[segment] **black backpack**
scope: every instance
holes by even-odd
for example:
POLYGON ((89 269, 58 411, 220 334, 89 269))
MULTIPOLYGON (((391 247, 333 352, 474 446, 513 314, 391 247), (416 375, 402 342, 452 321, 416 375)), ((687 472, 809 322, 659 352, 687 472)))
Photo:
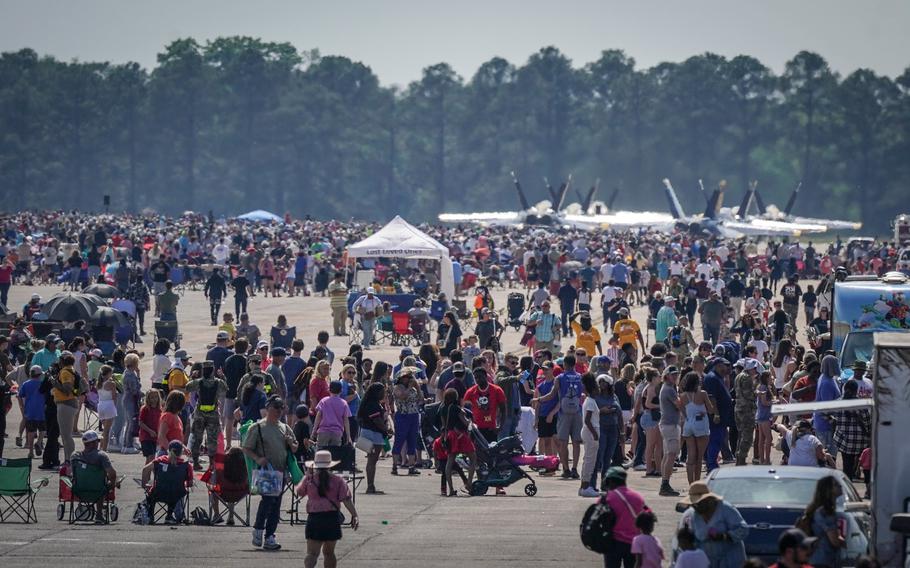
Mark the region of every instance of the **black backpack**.
POLYGON ((683 342, 682 335, 682 328, 678 326, 674 326, 670 331, 668 336, 669 342, 671 347, 676 348, 681 347, 683 342))
POLYGON ((603 554, 608 551, 613 541, 613 531, 616 521, 616 516, 607 502, 604 496, 588 508, 584 515, 580 525, 580 535, 583 545, 588 549, 596 553, 603 554))

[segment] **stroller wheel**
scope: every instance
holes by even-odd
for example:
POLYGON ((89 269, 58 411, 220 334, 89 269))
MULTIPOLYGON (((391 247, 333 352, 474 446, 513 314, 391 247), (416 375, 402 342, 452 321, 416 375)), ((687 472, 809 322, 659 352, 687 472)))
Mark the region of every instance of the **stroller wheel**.
POLYGON ((118 520, 119 516, 119 509, 116 504, 112 504, 110 508, 110 519, 109 517, 110 522, 115 522, 118 520))
POLYGON ((58 521, 62 521, 64 517, 65 511, 65 504, 63 503, 59 503, 57 507, 57 517, 58 521))
POLYGON ((530 483, 526 485, 525 484, 524 490, 525 494, 530 497, 536 496, 537 492, 537 488, 536 484, 530 483))
POLYGON ((471 492, 472 496, 481 496, 486 494, 489 488, 489 487, 485 482, 479 481, 474 481, 471 486, 471 492))

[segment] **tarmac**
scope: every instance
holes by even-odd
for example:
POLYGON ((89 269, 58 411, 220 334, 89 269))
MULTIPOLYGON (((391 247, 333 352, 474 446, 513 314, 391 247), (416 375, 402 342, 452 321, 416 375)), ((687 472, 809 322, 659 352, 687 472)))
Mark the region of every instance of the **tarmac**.
MULTIPOLYGON (((335 551, 341 566, 395 567, 552 566, 563 563, 573 566, 601 566, 603 558, 585 549, 579 539, 579 522, 593 499, 578 497, 579 481, 532 475, 539 487, 536 497, 526 497, 523 480, 507 488, 507 496, 496 496, 443 498, 439 494, 439 476, 430 470, 413 477, 390 476, 391 459, 378 462, 377 485, 386 495, 355 495, 361 524, 357 532, 347 528, 335 551)), ((57 520, 58 474, 33 469, 33 479, 48 477, 50 482, 37 497, 37 524, 0 524, 0 562, 5 567, 33 567, 64 564, 71 566, 123 566, 150 561, 157 566, 248 566, 263 563, 272 566, 301 566, 305 552, 304 526, 281 523, 276 534, 283 547, 279 552, 265 552, 251 546, 249 527, 141 525, 130 522, 143 491, 131 480, 141 474, 142 456, 114 453, 111 457, 118 474, 127 477, 117 495, 121 518, 110 525, 72 525, 57 520)), ((258 295, 250 301, 249 314, 265 335, 282 313, 306 343, 306 354, 314 347, 317 331, 332 328, 328 297, 265 298, 258 295)), ((203 358, 208 344, 214 343, 215 329, 209 325, 208 304, 200 291, 187 291, 177 307, 182 344, 198 361, 203 358)), ((674 511, 678 498, 658 497, 659 480, 629 470, 629 486, 641 492, 659 519, 655 533, 668 553, 679 514, 674 511)), ((20 309, 34 291, 46 298, 61 290, 57 287, 13 287, 10 294, 10 308, 20 309)), ((145 353, 141 367, 143 388, 150 386, 153 317, 146 317, 148 334, 137 348, 145 353)), ((25 450, 15 447, 13 439, 21 416, 15 403, 8 419, 5 458, 25 457, 25 450)), ((397 361, 399 348, 381 344, 367 353, 374 360, 397 361)), ((197 484, 190 496, 190 509, 208 504, 205 485, 197 484)), ((521 332, 510 328, 502 335, 505 350, 518 351, 521 332)), ((339 358, 349 351, 347 337, 332 337, 329 345, 339 358)), ((685 469, 678 469, 670 482, 685 494, 685 469)), ((495 290, 496 311, 505 310, 507 290, 495 290)), ((645 307, 635 306, 632 315, 638 322, 646 322, 645 307)), ((251 513, 254 517, 259 498, 253 498, 251 513)))

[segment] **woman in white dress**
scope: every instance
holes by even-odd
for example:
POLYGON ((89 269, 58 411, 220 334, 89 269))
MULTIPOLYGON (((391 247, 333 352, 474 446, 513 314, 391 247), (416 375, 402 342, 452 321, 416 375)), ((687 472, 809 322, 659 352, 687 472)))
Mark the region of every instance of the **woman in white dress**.
POLYGON ((101 445, 103 451, 107 451, 113 420, 118 416, 117 405, 117 385, 114 379, 112 366, 104 365, 100 372, 98 392, 98 416, 102 426, 103 434, 101 445))

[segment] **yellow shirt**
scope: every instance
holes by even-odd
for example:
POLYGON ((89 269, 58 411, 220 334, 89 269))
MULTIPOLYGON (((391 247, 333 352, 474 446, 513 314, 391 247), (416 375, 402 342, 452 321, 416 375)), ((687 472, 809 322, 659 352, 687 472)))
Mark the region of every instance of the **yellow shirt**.
POLYGON ((638 334, 640 333, 640 327, 633 319, 624 319, 616 322, 613 329, 613 333, 619 337, 619 346, 629 343, 635 345, 637 341, 638 334))
POLYGON ((189 382, 188 378, 184 370, 178 368, 174 368, 169 371, 168 380, 168 391, 179 390, 184 391, 187 383, 189 382))
POLYGON ((575 345, 577 349, 584 349, 589 356, 594 356, 597 354, 596 345, 601 339, 599 331, 593 326, 587 331, 582 330, 581 323, 572 321, 572 329, 575 336, 575 345))
MULTIPOLYGON (((59 382, 63 385, 69 385, 75 387, 75 375, 73 369, 70 367, 65 367, 60 370, 58 378, 59 382)), ((58 403, 76 399, 74 394, 66 394, 59 389, 53 387, 52 394, 55 402, 58 403)))
POLYGON ((232 323, 223 323, 218 327, 219 331, 226 331, 229 335, 231 340, 236 339, 236 326, 232 323))

